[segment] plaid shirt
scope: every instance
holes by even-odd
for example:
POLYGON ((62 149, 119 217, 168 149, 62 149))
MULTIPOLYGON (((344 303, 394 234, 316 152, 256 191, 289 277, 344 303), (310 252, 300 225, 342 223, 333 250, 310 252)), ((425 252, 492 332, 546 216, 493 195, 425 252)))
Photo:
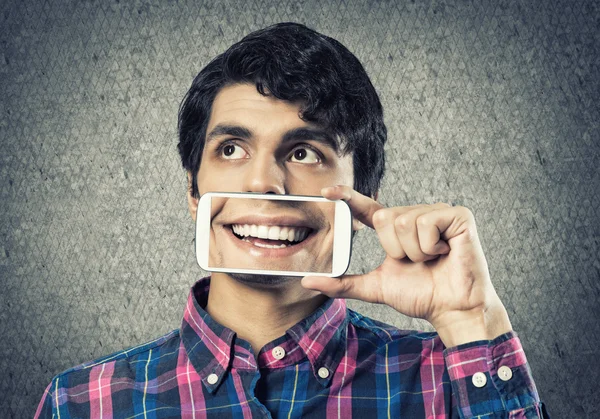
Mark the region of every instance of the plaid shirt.
POLYGON ((223 418, 333 418, 472 418, 546 418, 519 339, 513 331, 490 341, 480 341, 446 349, 437 334, 401 330, 363 316, 347 308, 344 299, 330 299, 314 313, 288 330, 285 335, 265 345, 256 358, 249 343, 236 337, 235 332, 216 323, 204 309, 209 291, 210 277, 194 284, 189 295, 181 327, 153 341, 72 368, 56 376, 47 386, 34 418, 204 418, 208 416, 223 418))

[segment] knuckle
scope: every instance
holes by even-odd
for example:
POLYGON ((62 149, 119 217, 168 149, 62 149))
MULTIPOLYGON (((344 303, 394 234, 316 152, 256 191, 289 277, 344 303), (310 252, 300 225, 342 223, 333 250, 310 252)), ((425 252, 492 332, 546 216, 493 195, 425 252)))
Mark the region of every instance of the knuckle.
POLYGON ((427 227, 433 224, 431 219, 425 215, 421 216, 416 220, 418 226, 421 227, 427 227))
POLYGON ((474 221, 474 215, 470 209, 460 206, 462 207, 458 207, 458 209, 461 215, 462 216, 469 221, 474 221))
POLYGON ((390 223, 393 217, 393 215, 391 211, 387 208, 383 208, 378 210, 373 213, 373 223, 376 228, 379 228, 384 226, 385 225, 390 223))
POLYGON ((410 218, 409 217, 405 215, 401 215, 396 218, 394 224, 398 231, 405 231, 409 229, 410 229, 412 223, 410 218))

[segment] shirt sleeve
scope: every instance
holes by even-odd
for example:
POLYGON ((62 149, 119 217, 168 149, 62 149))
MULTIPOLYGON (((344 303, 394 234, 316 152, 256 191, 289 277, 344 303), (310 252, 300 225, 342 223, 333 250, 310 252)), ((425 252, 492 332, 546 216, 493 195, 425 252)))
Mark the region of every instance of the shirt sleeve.
POLYGON ((40 419, 53 418, 54 416, 52 402, 52 397, 51 390, 54 380, 49 383, 45 390, 39 403, 35 414, 34 419, 40 419))
POLYGON ((522 345, 516 333, 512 331, 489 341, 477 341, 445 349, 444 356, 450 378, 454 398, 461 418, 502 419, 512 419, 549 418, 543 404, 540 400, 522 345))

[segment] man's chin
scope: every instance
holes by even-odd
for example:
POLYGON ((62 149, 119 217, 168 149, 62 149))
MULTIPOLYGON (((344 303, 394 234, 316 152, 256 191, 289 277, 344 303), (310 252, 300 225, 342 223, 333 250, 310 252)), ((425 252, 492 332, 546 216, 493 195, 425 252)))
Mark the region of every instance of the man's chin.
POLYGON ((268 275, 253 274, 237 273, 228 273, 227 275, 239 282, 246 285, 254 287, 269 287, 286 284, 294 280, 300 280, 302 277, 292 276, 268 275))

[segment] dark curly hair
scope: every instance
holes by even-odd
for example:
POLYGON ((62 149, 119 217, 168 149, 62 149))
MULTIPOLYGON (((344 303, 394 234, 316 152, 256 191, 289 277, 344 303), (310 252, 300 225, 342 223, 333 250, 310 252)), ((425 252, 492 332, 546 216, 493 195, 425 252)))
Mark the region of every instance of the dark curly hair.
POLYGON ((200 167, 207 126, 210 117, 212 104, 220 89, 226 86, 239 83, 252 83, 260 94, 291 102, 301 103, 300 117, 305 121, 315 123, 325 129, 340 142, 340 148, 343 154, 352 153, 354 169, 354 189, 367 196, 374 196, 378 190, 384 171, 384 147, 387 137, 387 130, 383 120, 383 110, 378 96, 362 65, 354 55, 339 42, 297 23, 280 23, 251 33, 212 60, 195 78, 180 107, 178 120, 179 138, 178 148, 184 168, 192 174, 191 194, 198 199, 197 173, 200 167))

